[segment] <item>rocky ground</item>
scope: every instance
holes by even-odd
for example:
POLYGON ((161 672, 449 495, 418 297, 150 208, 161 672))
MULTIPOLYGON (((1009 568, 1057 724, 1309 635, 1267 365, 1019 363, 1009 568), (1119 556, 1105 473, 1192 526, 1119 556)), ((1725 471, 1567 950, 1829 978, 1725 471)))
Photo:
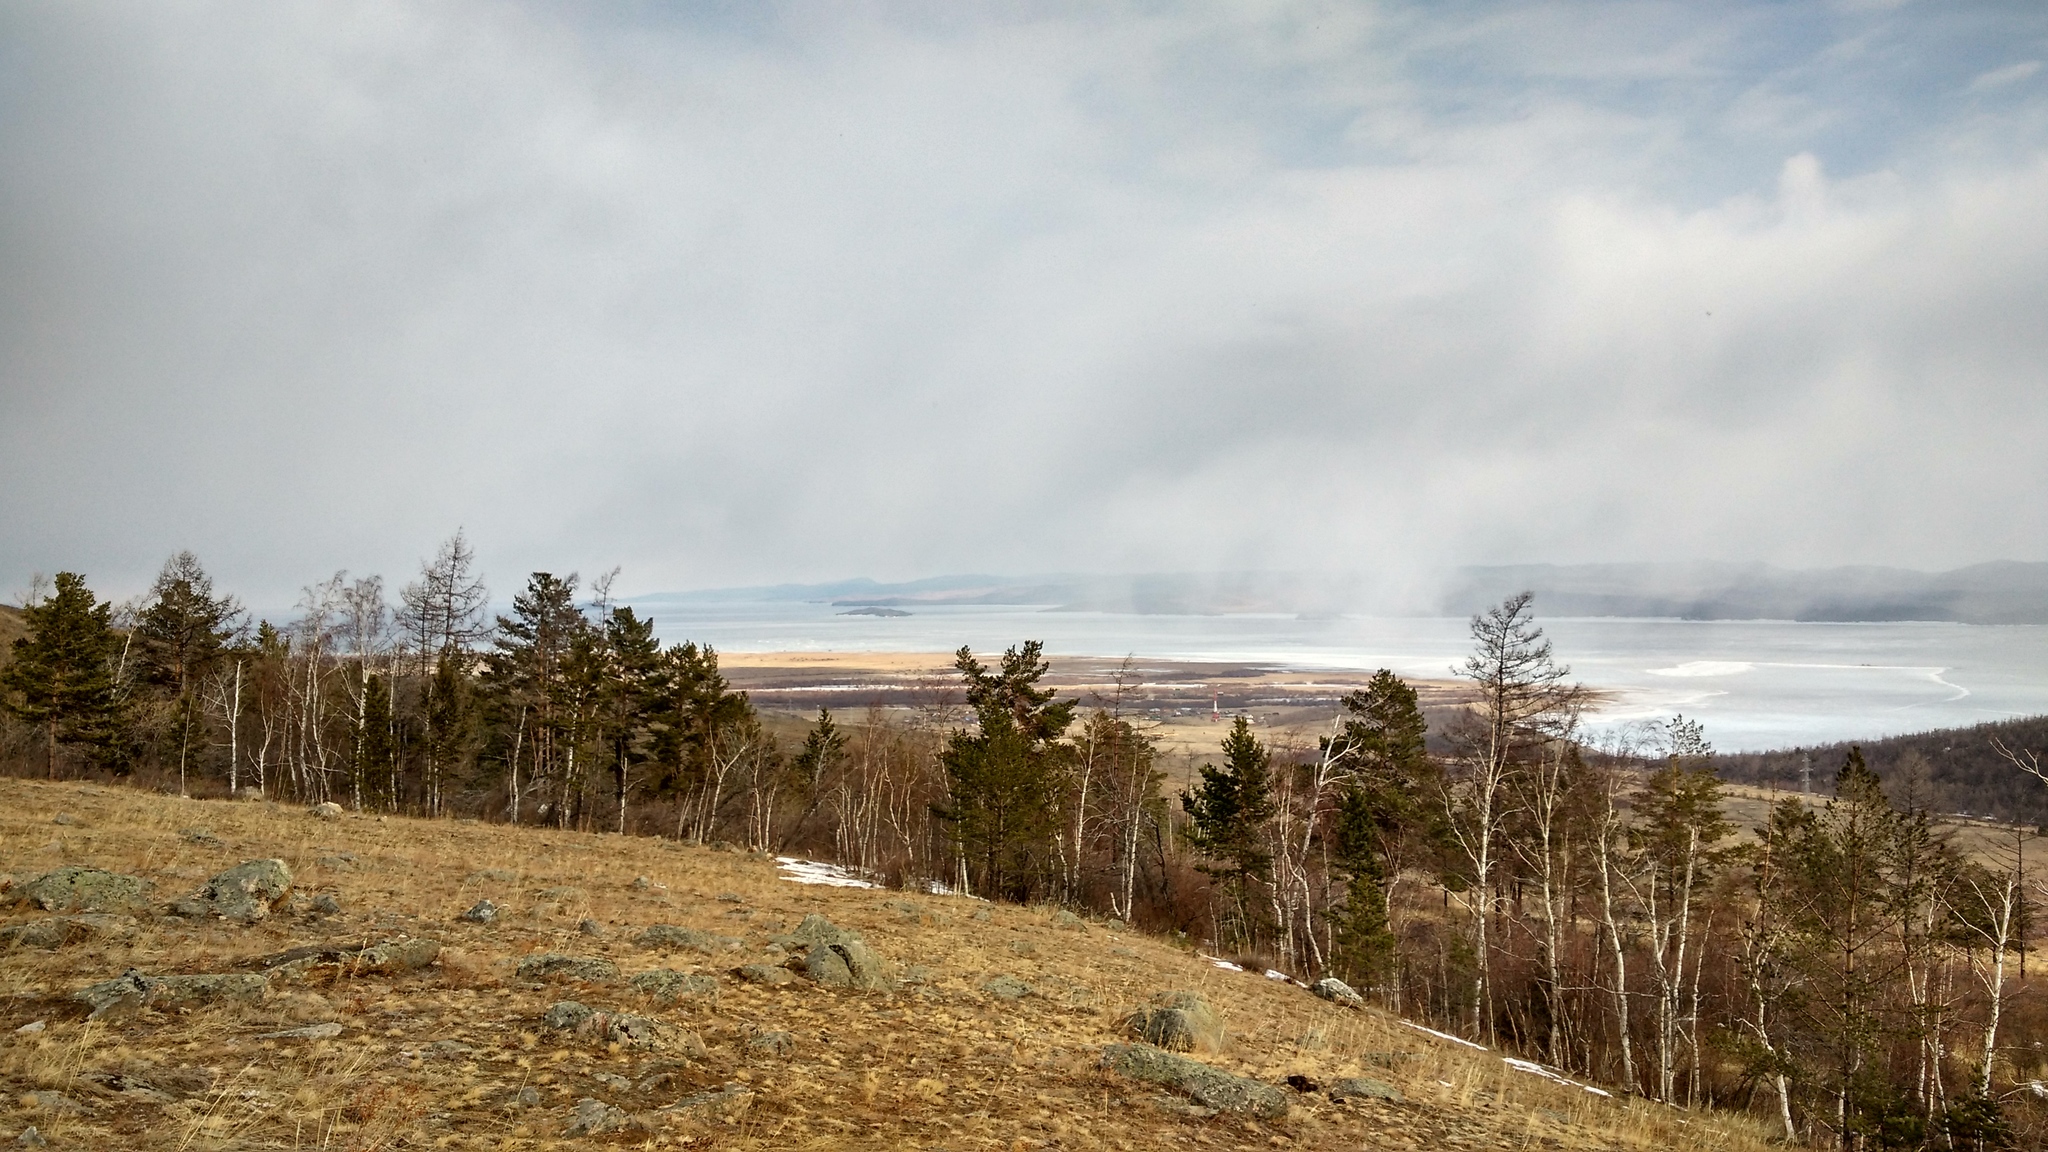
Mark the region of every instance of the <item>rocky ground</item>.
POLYGON ((1432 1148, 1745 1148, 1767 1144, 1745 1120, 1614 1100, 1348 1002, 1342 994, 1221 967, 1184 946, 1062 912, 880 890, 797 884, 769 857, 649 840, 160 797, 117 789, 0 779, 0 1141, 55 1148, 318 1149, 621 1147, 1036 1149, 1199 1147, 1432 1148))

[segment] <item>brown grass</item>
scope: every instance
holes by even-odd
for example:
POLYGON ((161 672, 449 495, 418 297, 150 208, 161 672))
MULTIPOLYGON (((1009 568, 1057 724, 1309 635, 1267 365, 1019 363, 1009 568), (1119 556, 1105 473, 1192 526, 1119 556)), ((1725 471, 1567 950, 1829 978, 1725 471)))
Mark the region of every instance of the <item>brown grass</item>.
POLYGON ((1170 943, 1097 922, 1080 931, 1055 927, 1049 911, 895 892, 815 888, 781 881, 769 859, 642 839, 357 815, 329 824, 271 804, 186 801, 106 788, 0 780, 0 867, 18 875, 81 862, 144 875, 166 901, 241 859, 282 856, 298 874, 301 895, 335 892, 345 912, 329 921, 286 910, 249 929, 156 918, 131 942, 0 954, 0 1140, 33 1122, 58 1148, 225 1149, 535 1148, 574 1145, 661 1148, 879 1148, 1437 1147, 1747 1149, 1769 1143, 1744 1119, 1605 1099, 1510 1069, 1496 1057, 1429 1038, 1380 1013, 1339 1010, 1279 981, 1221 970, 1170 943), (1224 1015, 1233 1040, 1212 1063, 1269 1081, 1363 1075, 1395 1083, 1407 1102, 1340 1105, 1302 1094, 1285 1120, 1193 1119, 1161 1105, 1159 1089, 1102 1074, 1096 1061, 1123 1011, 1166 988, 1198 991, 1224 1015), (280 986, 267 1003, 88 1023, 68 993, 134 965, 152 973, 223 971, 300 943, 379 940, 408 933, 441 939, 447 951, 425 972, 280 986), (812 911, 858 931, 911 982, 887 995, 739 984, 728 970, 770 955, 768 938, 812 911), (650 1009, 623 985, 528 987, 513 975, 519 956, 539 950, 608 955, 627 973, 664 966, 719 975, 719 1002, 650 1009), (550 1001, 573 997, 597 1007, 649 1011, 701 1038, 706 1054, 639 1053, 544 1031, 540 1019, 550 1001), (743 938, 742 951, 715 956, 644 951, 631 937, 657 921, 743 938), (661 1117, 655 1108, 733 1082, 753 1088, 753 1107, 733 1122, 661 1117), (644 1119, 642 1128, 572 1141, 564 1136, 576 1099, 596 1096, 644 1119), (334 1040, 257 1040, 259 1033, 330 1019, 344 1026, 334 1040), (1026 980, 1037 994, 1007 1003, 979 990, 998 973, 1026 980), (505 906, 504 919, 486 928, 453 919, 481 895, 505 906), (788 1056, 750 1050, 746 1041, 764 1030, 794 1034, 788 1056), (59 1091, 86 1111, 54 1114, 30 1104, 33 1091, 59 1091), (226 846, 207 849, 179 836, 188 827, 207 826, 226 846), (539 891, 566 885, 582 894, 542 902, 539 891), (583 915, 605 925, 600 939, 576 931, 583 915), (672 1077, 648 1092, 634 1086, 663 1071, 672 1077), (60 810, 82 823, 53 825, 60 810))

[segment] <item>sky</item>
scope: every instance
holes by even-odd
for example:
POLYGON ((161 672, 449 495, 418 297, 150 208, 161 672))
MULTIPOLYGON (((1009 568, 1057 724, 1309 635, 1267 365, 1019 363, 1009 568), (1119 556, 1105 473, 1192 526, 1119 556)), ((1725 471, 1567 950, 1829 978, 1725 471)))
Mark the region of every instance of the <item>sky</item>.
POLYGON ((0 597, 51 571, 82 570, 103 595, 140 593, 168 554, 187 547, 244 600, 275 604, 340 568, 401 583, 459 527, 499 590, 534 570, 621 571, 622 592, 954 572, 1289 570, 1419 572, 1450 564, 1718 559, 1939 568, 2048 554, 2048 5, 2024 2, 871 4, 155 3, 17 0, 0 15, 0 597))

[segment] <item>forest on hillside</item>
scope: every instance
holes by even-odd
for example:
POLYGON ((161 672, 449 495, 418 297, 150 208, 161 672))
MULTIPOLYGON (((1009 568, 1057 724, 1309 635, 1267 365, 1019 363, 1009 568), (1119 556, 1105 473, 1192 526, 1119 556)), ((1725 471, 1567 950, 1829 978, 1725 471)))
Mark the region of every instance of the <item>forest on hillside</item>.
MULTIPOLYGON (((1964 727, 1934 730, 1857 743, 1866 762, 1895 794, 1912 794, 1918 804, 1938 813, 1996 819, 2039 827, 2048 824, 2048 787, 2016 767, 2007 752, 2023 754, 2048 749, 2048 717, 2033 716, 1964 727)), ((1720 759, 1720 774, 1730 780, 1797 791, 1804 781, 1829 782, 1833 766, 1841 764, 1853 745, 1844 742, 1761 753, 1730 754, 1720 759)))
POLYGON ((1045 688, 1046 654, 1029 640, 997 654, 956 653, 957 701, 779 725, 726 682, 712 648, 657 642, 652 622, 611 601, 610 581, 534 572, 497 617, 459 534, 392 595, 379 578, 338 575, 308 588, 291 620, 252 620, 188 552, 171 558, 147 595, 125 606, 97 600, 83 575, 63 572, 29 599, 0 681, 0 755, 13 773, 116 780, 185 793, 663 837, 832 860, 884 883, 1079 908, 1180 937, 1220 958, 1309 980, 1332 976, 1404 1015, 1666 1103, 1755 1109, 1793 1139, 1851 1147, 1973 1148, 2040 1143, 2047 1011, 2028 988, 2025 945, 2040 884, 2014 852, 1964 857, 1939 836, 1916 768, 1885 781, 1860 749, 1819 753, 1812 800, 1785 799, 1753 839, 1738 834, 1723 809, 1723 779, 1783 762, 1715 756, 1707 732, 1680 716, 1591 741, 1579 727, 1591 696, 1555 661, 1525 593, 1472 616, 1468 709, 1426 719, 1411 688, 1386 670, 1342 701, 1319 738, 1289 742, 1238 719, 1186 789, 1168 795, 1151 732, 1111 693, 1083 703, 1045 688))

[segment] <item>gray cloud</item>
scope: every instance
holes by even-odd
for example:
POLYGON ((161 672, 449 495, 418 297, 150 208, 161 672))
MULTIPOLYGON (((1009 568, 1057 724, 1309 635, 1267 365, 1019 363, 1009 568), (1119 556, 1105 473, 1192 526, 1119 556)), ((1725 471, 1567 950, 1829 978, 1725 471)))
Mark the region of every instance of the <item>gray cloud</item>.
POLYGON ((81 567, 109 592, 135 591, 170 550, 194 547, 229 585, 267 603, 340 566, 399 577, 460 523, 501 588, 532 567, 624 567, 631 589, 933 572, 1277 567, 1417 571, 1449 563, 1714 558, 1946 567, 1996 557, 2042 559, 2048 413, 2048 100, 2039 71, 2048 15, 2006 5, 1320 5, 1043 9, 990 17, 943 6, 628 9, 368 2, 350 5, 14 5, 0 26, 0 578, 81 567))

